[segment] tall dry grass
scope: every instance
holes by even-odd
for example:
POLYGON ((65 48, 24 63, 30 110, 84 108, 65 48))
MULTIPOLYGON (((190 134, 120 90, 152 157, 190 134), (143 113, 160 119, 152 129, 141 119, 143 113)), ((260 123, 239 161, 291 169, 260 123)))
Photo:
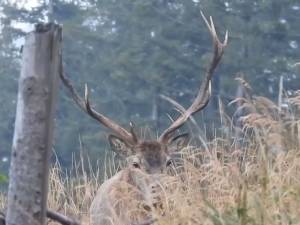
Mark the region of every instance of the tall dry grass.
MULTIPOLYGON (((284 107, 279 107, 269 99, 261 97, 248 96, 234 100, 231 104, 238 104, 236 113, 240 113, 238 126, 222 111, 221 116, 225 127, 220 130, 224 131, 203 147, 196 147, 190 146, 184 149, 177 158, 174 170, 175 176, 162 180, 160 195, 162 205, 153 212, 158 220, 157 224, 161 225, 224 224, 254 224, 269 225, 300 224, 300 92, 296 93, 291 97, 286 97, 284 107)), ((82 160, 74 165, 74 170, 65 173, 57 162, 51 170, 50 178, 49 207, 81 220, 85 224, 89 223, 89 207, 97 189, 101 184, 98 177, 104 177, 100 170, 93 172, 89 163, 82 160)), ((118 169, 115 163, 108 163, 105 175, 106 179, 115 173, 118 169)), ((0 207, 4 201, 0 196, 0 207)))

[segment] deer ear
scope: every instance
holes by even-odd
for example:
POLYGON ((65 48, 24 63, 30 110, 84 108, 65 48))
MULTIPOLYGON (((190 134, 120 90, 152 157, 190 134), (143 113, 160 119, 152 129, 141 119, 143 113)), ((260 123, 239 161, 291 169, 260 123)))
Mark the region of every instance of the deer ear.
POLYGON ((170 140, 169 144, 174 147, 171 149, 175 149, 172 151, 179 151, 183 148, 186 147, 190 139, 189 135, 188 133, 185 133, 181 134, 177 136, 176 136, 170 140))
POLYGON ((121 138, 117 136, 111 134, 108 138, 111 150, 115 152, 118 156, 122 157, 126 157, 130 156, 133 153, 130 145, 127 143, 121 138))

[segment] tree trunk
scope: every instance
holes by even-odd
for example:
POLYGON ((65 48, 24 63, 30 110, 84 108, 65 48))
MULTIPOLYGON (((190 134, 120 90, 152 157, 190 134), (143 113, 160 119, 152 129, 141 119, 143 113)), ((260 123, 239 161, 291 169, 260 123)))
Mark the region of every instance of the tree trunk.
POLYGON ((23 51, 21 75, 19 81, 19 87, 17 108, 10 169, 7 213, 6 222, 7 225, 32 225, 37 224, 41 225, 45 224, 47 195, 48 189, 48 167, 50 154, 51 154, 54 118, 54 113, 59 76, 59 72, 61 68, 61 27, 51 24, 38 24, 33 32, 27 36, 23 51))

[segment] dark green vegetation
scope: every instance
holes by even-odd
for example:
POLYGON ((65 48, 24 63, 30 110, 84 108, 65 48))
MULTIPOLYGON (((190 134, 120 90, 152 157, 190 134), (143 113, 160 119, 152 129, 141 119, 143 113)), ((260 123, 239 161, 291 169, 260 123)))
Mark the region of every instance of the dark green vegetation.
MULTIPOLYGON (((84 84, 88 84, 91 90, 91 98, 97 109, 119 122, 126 125, 132 120, 138 127, 148 126, 155 133, 165 127, 168 121, 166 114, 175 115, 170 104, 159 98, 159 94, 170 96, 185 106, 189 105, 195 93, 211 52, 211 40, 200 14, 200 8, 207 15, 212 15, 221 37, 226 32, 221 28, 227 28, 229 32, 229 44, 224 56, 222 64, 215 77, 213 91, 213 100, 208 108, 196 118, 202 128, 213 129, 212 121, 219 128, 218 95, 229 111, 234 111, 233 106, 227 107, 228 102, 234 99, 238 84, 233 78, 243 76, 251 83, 255 93, 277 99, 279 77, 284 76, 284 86, 286 90, 296 90, 300 85, 299 72, 292 65, 299 60, 299 45, 300 41, 299 20, 300 4, 293 0, 284 0, 245 1, 235 0, 226 1, 218 0, 124 0, 120 1, 104 0, 100 1, 88 0, 75 0, 71 1, 53 0, 53 19, 63 25, 64 39, 64 67, 67 74, 74 82, 77 88, 83 92, 84 84)), ((10 152, 14 125, 17 90, 17 80, 19 76, 20 61, 20 49, 18 44, 25 33, 18 25, 23 22, 32 23, 45 20, 48 9, 45 4, 29 10, 12 5, 5 1, 1 1, 0 6, 0 94, 0 171, 7 171, 10 152)), ((80 148, 93 159, 103 156, 106 146, 106 130, 79 110, 66 94, 62 85, 56 119, 56 136, 54 146, 59 161, 65 166, 70 166, 73 152, 78 153, 80 148)))

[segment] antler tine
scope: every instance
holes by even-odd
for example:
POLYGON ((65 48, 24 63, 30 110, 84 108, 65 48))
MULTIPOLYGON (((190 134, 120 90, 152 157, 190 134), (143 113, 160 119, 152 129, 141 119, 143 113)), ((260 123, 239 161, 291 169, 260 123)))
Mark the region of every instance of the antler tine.
POLYGON ((134 130, 135 126, 134 126, 133 122, 128 123, 130 124, 130 132, 133 138, 133 139, 137 144, 138 140, 137 135, 136 136, 135 129, 134 130))
POLYGON ((129 132, 125 129, 113 121, 102 114, 97 112, 97 111, 92 108, 89 99, 89 93, 88 88, 86 83, 85 86, 85 92, 84 99, 81 98, 73 86, 71 82, 65 75, 62 71, 60 75, 60 76, 65 86, 69 91, 71 95, 71 96, 75 102, 79 107, 80 108, 94 119, 96 120, 102 124, 106 127, 109 128, 122 138, 130 144, 136 144, 137 139, 135 135, 135 137, 129 132))
POLYGON ((201 15, 208 28, 209 31, 212 37, 213 43, 213 56, 209 65, 206 71, 204 79, 199 89, 197 96, 194 101, 189 108, 174 121, 169 128, 164 131, 158 139, 163 143, 167 143, 173 132, 182 126, 188 119, 191 115, 205 108, 209 101, 211 94, 211 79, 215 70, 221 59, 224 53, 224 49, 227 45, 228 39, 228 32, 226 31, 225 37, 223 43, 219 41, 216 31, 212 17, 210 17, 210 23, 201 11, 201 15))

